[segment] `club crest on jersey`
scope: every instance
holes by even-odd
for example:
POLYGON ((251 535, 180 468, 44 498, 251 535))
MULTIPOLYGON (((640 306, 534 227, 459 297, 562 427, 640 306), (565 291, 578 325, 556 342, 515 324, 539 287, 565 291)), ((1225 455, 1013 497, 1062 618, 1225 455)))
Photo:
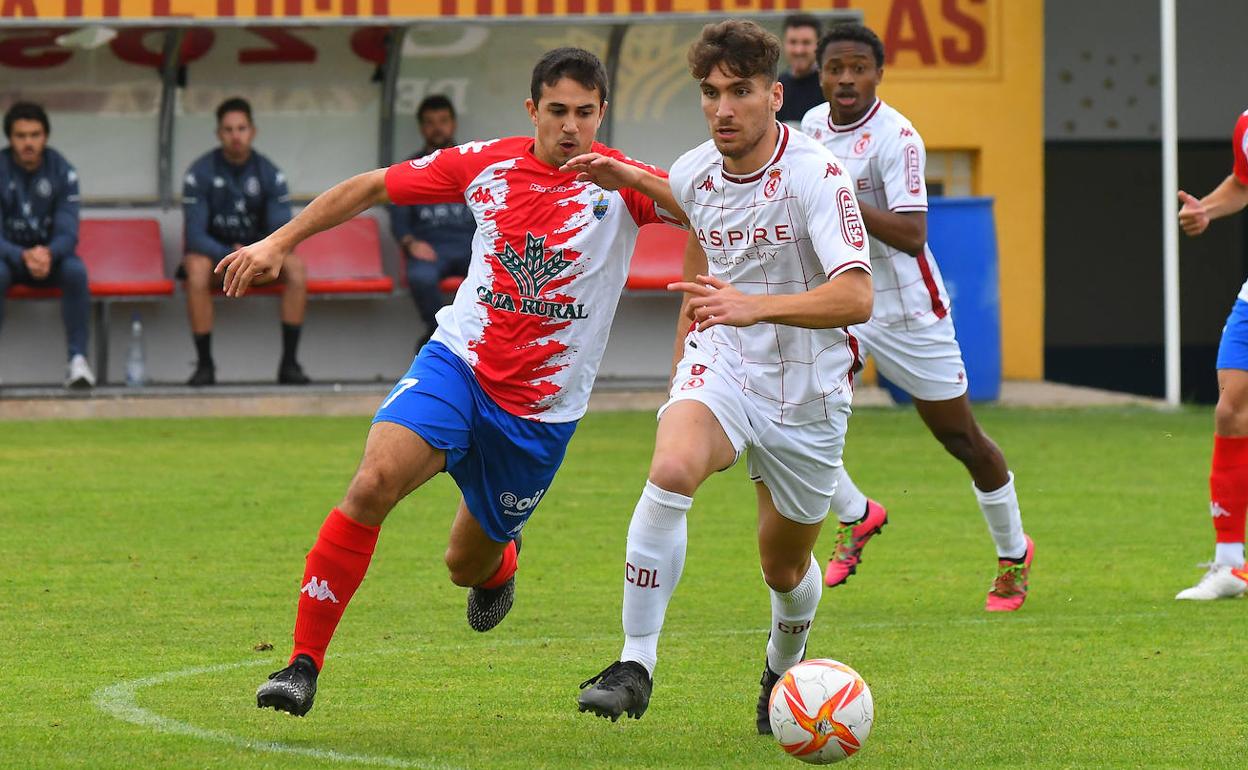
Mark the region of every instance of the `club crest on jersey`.
POLYGON ((601 221, 606 215, 608 211, 609 201, 605 192, 599 191, 592 200, 592 213, 596 220, 601 221))
POLYGON ((837 203, 843 238, 853 248, 860 250, 865 246, 866 240, 865 231, 860 213, 852 194, 848 189, 842 188, 837 193, 837 203))
POLYGON ((853 153, 857 155, 863 154, 868 148, 871 141, 871 137, 870 133, 865 133, 857 140, 852 149, 853 153))
POLYGON ((781 182, 782 170, 774 167, 768 171, 768 180, 764 186, 764 196, 769 199, 774 197, 778 190, 781 182))

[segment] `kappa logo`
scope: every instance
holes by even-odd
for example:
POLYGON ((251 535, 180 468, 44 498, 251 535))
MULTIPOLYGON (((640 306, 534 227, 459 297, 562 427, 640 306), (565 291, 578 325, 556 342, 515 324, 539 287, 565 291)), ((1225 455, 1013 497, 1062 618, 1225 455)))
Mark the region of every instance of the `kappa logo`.
POLYGON ((710 175, 708 175, 704 181, 696 187, 698 189, 710 192, 717 192, 710 175))
POLYGON ((485 205, 494 205, 496 203, 491 190, 483 186, 478 186, 468 198, 474 203, 485 205))
POLYGON ((841 188, 837 193, 837 201, 838 211, 843 237, 847 244, 858 250, 862 249, 866 243, 866 235, 861 216, 852 193, 847 188, 841 188))
POLYGON ((764 187, 764 196, 769 199, 775 196, 781 182, 782 170, 778 168, 772 168, 768 173, 769 178, 764 187))
POLYGON ((908 137, 913 136, 913 131, 909 128, 903 126, 900 130, 900 137, 908 137))
POLYGON ((535 237, 526 231, 526 242, 523 257, 507 242, 503 252, 495 255, 503 266, 516 282, 517 288, 522 296, 534 298, 539 297, 543 287, 571 264, 570 260, 564 259, 564 250, 549 251, 543 246, 547 236, 535 237))
POLYGON ((1232 515, 1225 508, 1215 501, 1216 502, 1211 502, 1210 507, 1211 517, 1214 518, 1230 517, 1232 515))
POLYGON ((330 600, 333 603, 339 603, 339 601, 330 588, 327 579, 318 581, 317 577, 313 574, 307 584, 303 586, 300 592, 302 594, 307 594, 310 598, 320 601, 330 600))
POLYGON ((827 163, 825 171, 825 179, 831 176, 839 176, 842 174, 842 170, 838 164, 832 163, 827 163))

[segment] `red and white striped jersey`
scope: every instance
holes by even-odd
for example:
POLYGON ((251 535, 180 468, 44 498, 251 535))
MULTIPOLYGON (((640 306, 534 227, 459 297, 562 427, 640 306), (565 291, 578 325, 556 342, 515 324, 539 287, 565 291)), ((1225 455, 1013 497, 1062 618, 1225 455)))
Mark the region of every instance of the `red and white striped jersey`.
MULTIPOLYGON (((484 391, 508 413, 542 422, 568 422, 584 415, 629 267, 638 230, 642 225, 667 219, 650 199, 632 190, 607 191, 591 183, 577 182, 575 173, 562 173, 534 157, 532 137, 513 137, 461 145, 390 166, 386 174, 387 193, 395 204, 467 203, 477 222, 469 271, 452 304, 439 311, 434 339, 446 345, 471 366, 484 391)), ((661 170, 628 159, 617 150, 595 143, 591 150, 664 174, 661 170)))
MULTIPOLYGON (((829 104, 825 102, 807 112, 802 122, 802 131, 824 145, 845 162, 854 181, 855 192, 863 203, 879 209, 897 212, 926 212, 928 207, 925 180, 925 146, 919 134, 901 113, 878 99, 863 117, 851 125, 841 126, 832 123, 829 104)), ((927 243, 918 256, 907 254, 873 237, 870 252, 874 275, 875 298, 872 322, 891 327, 916 329, 928 326, 948 314, 950 304, 939 269, 927 243)))
MULTIPOLYGON (((1233 174, 1240 184, 1248 185, 1248 110, 1239 116, 1234 129, 1232 142, 1233 146, 1233 174)), ((1238 299, 1248 302, 1248 281, 1244 282, 1238 295, 1238 299)))
MULTIPOLYGON (((817 143, 779 123, 779 138, 773 156, 760 170, 744 178, 725 172, 722 157, 711 140, 682 155, 672 167, 670 184, 705 252, 710 272, 746 294, 796 294, 815 288, 854 267, 870 271, 866 232, 848 176, 839 160, 817 143)), ((763 322, 749 327, 714 326, 702 332, 690 331, 699 362, 734 380, 771 420, 789 426, 821 421, 852 399, 852 374, 859 366, 856 343, 844 328, 811 329, 763 322)))

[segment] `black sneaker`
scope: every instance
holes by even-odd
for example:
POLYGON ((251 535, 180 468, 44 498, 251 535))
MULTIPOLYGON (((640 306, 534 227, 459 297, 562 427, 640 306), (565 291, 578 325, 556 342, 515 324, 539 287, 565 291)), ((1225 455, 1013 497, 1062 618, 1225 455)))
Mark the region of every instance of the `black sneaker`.
POLYGON ((760 682, 761 689, 757 705, 756 726, 759 735, 771 735, 773 731, 770 722, 770 700, 772 691, 782 676, 772 671, 766 662, 760 682))
MULTIPOLYGON (((467 600, 467 620, 470 627, 479 632, 486 632, 497 626, 508 613, 514 603, 515 587, 515 574, 496 589, 488 589, 477 586, 470 588, 467 600)), ((521 548, 521 536, 515 538, 517 558, 521 548)))
POLYGON ((599 717, 609 718, 614 722, 624 713, 635 719, 640 719, 647 709, 653 685, 651 677, 641 664, 631 661, 626 662, 616 661, 597 675, 582 683, 580 687, 583 691, 578 698, 579 712, 591 711, 599 717))
POLYGON ((312 659, 306 655, 299 655, 289 666, 270 675, 267 682, 263 683, 256 691, 257 707, 262 708, 272 708, 277 711, 284 711, 296 716, 303 716, 311 709, 316 691, 318 671, 312 659))
POLYGON ((200 362, 187 382, 187 385, 193 387, 201 387, 215 384, 215 366, 211 363, 200 362))
POLYGON ((311 382, 310 378, 306 375, 299 364, 295 361, 283 361, 279 366, 277 380, 279 384, 288 385, 305 385, 311 382))

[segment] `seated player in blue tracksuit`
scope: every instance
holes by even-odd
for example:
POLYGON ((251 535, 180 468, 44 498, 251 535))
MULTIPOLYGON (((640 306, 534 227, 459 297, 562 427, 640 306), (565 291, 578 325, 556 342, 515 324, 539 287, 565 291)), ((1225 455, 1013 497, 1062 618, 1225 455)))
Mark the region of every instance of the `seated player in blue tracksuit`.
MULTIPOLYGON (((217 264, 236 249, 264 238, 291 219, 289 196, 285 177, 269 159, 252 149, 256 131, 249 103, 240 98, 229 98, 217 108, 217 135, 222 146, 201 156, 190 166, 184 180, 183 192, 185 255, 179 276, 184 278, 189 315, 198 361, 188 384, 196 387, 215 384, 215 364, 210 350, 213 321, 212 289, 221 287, 221 279, 212 272, 217 264)), ((277 378, 281 384, 307 384, 309 380, 295 358, 307 302, 306 269, 298 256, 292 254, 285 262, 278 280, 285 284, 281 300, 282 352, 277 378)))
POLYGON ((61 154, 47 146, 51 126, 43 107, 29 102, 15 102, 4 116, 4 129, 10 145, 0 154, 0 323, 3 319, 5 295, 13 284, 60 288, 62 315, 67 337, 68 359, 65 387, 91 388, 96 380, 85 357, 88 336, 89 294, 86 266, 76 254, 79 226, 79 193, 77 172, 61 154))

